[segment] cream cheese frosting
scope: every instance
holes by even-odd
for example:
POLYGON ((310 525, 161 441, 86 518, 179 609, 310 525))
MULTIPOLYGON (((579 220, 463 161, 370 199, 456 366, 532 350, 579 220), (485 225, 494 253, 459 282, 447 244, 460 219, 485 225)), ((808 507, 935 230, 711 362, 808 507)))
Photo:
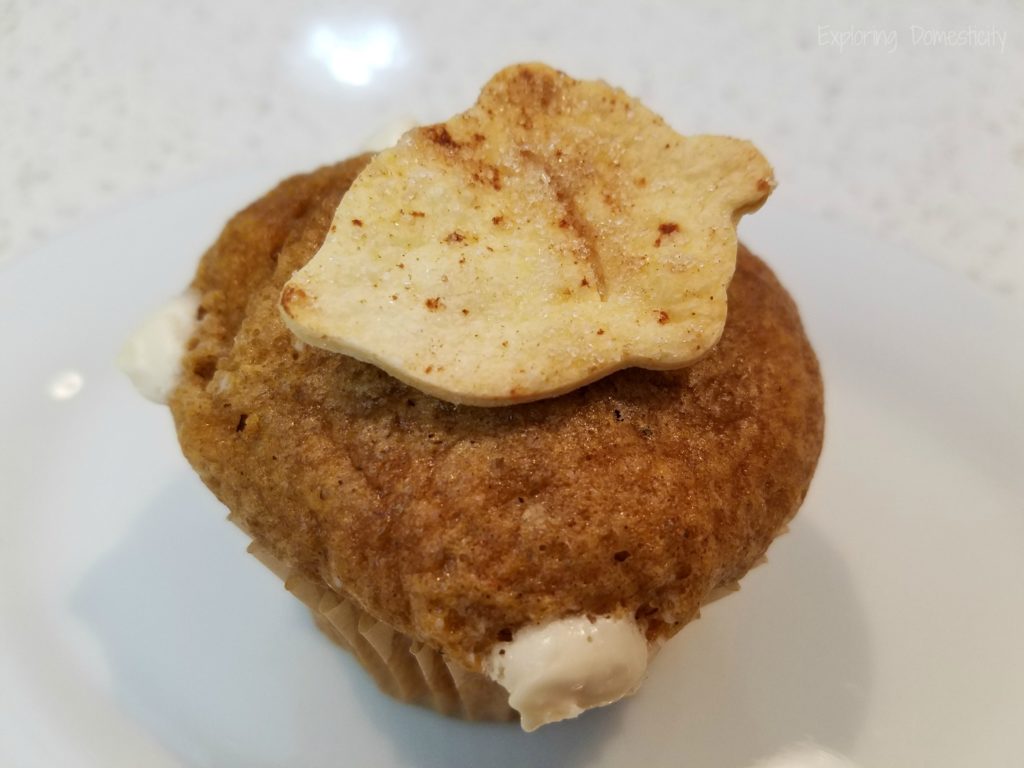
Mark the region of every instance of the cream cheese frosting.
POLYGON ((176 386, 181 373, 181 363, 186 344, 194 332, 197 322, 196 316, 200 299, 195 292, 187 292, 172 299, 148 316, 122 347, 117 360, 118 367, 128 376, 141 395, 156 403, 166 403, 170 394, 176 386))
POLYGON ((609 704, 636 691, 645 676, 649 655, 647 639, 633 618, 574 616, 539 625, 528 626, 516 632, 511 641, 496 644, 485 663, 485 672, 509 691, 509 704, 520 713, 523 730, 532 731, 543 725, 576 716, 588 709, 609 704))
POLYGON ((401 117, 382 126, 365 141, 362 148, 363 151, 379 152, 394 146, 405 133, 416 126, 417 122, 409 117, 401 117))

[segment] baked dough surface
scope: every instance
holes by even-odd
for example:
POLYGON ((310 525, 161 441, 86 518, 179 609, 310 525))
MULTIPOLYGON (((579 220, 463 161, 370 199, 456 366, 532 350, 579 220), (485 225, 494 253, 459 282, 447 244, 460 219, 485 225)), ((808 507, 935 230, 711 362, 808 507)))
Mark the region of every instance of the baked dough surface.
POLYGON ((806 495, 823 440, 823 392, 819 368, 793 302, 765 264, 740 246, 724 336, 709 355, 688 369, 668 372, 629 369, 557 398, 502 408, 456 406, 422 394, 365 363, 300 344, 284 326, 276 308, 282 285, 319 248, 340 198, 368 159, 366 155, 287 180, 234 217, 202 260, 192 286, 201 293, 201 320, 184 359, 185 373, 170 402, 183 452, 202 478, 254 540, 297 571, 351 598, 371 614, 476 670, 489 646, 526 624, 580 613, 636 615, 652 640, 669 636, 693 617, 710 590, 740 578, 761 556, 806 495))

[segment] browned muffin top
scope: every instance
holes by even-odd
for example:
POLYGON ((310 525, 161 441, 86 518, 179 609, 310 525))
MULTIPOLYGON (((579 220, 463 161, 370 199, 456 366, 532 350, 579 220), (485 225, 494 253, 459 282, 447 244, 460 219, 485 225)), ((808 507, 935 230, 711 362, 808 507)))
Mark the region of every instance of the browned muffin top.
POLYGON ((577 614, 635 614, 652 639, 669 636, 690 619, 711 588, 738 579, 758 559, 804 498, 821 447, 824 399, 818 366, 792 301, 767 267, 742 247, 729 293, 729 316, 724 335, 711 354, 689 369, 667 372, 629 369, 555 399, 496 409, 452 405, 424 395, 365 363, 302 345, 286 330, 275 308, 283 283, 317 251, 341 197, 368 158, 361 157, 288 180, 232 219, 202 260, 193 286, 202 296, 199 328, 185 357, 185 373, 170 402, 185 456, 253 538, 300 571, 352 597, 372 614, 478 670, 482 652, 526 624, 577 614))

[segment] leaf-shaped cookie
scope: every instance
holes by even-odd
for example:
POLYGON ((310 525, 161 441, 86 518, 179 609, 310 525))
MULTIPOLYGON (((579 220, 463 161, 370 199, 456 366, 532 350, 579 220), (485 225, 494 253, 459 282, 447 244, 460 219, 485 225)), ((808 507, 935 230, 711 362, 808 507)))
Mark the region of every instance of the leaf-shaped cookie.
POLYGON ((718 136, 682 137, 638 101, 602 82, 578 81, 540 64, 503 69, 486 85, 474 107, 442 124, 411 130, 393 148, 376 155, 342 199, 321 250, 285 285, 280 304, 285 323, 305 342, 370 362, 424 392, 455 403, 497 406, 556 396, 628 366, 670 370, 696 362, 719 340, 726 318, 726 289, 735 269, 737 219, 760 205, 774 186, 771 167, 749 142, 718 136))

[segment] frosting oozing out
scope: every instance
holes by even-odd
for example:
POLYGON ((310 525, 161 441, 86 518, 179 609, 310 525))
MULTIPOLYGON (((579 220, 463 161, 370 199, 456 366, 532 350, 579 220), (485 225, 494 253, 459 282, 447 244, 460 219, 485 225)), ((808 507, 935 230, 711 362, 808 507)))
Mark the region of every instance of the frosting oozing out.
POLYGON ((509 691, 509 704, 520 713, 523 730, 532 731, 543 725, 576 716, 585 710, 609 704, 635 692, 645 676, 649 654, 646 637, 632 618, 599 617, 593 620, 585 616, 575 616, 520 629, 510 642, 499 643, 493 648, 485 665, 485 672, 509 691))
POLYGON ((165 403, 177 384, 182 368, 181 363, 186 344, 194 331, 197 323, 196 315, 200 299, 195 292, 187 292, 172 299, 148 316, 122 347, 117 360, 118 367, 128 376, 141 395, 154 402, 165 403))
POLYGON ((400 140, 402 136, 417 125, 416 121, 408 117, 402 117, 383 125, 366 140, 363 145, 363 151, 378 152, 392 147, 400 140))

